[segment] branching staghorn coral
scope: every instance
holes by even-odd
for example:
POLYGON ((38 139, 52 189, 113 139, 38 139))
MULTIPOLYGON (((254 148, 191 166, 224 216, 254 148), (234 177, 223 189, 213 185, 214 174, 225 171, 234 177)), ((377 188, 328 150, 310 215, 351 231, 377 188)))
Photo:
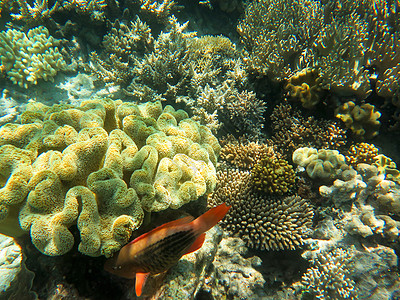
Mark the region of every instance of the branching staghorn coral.
POLYGON ((342 95, 356 95, 363 99, 367 97, 371 91, 369 80, 369 74, 365 67, 365 54, 366 50, 364 47, 367 37, 367 24, 354 12, 347 16, 342 18, 332 18, 330 21, 326 20, 324 25, 313 43, 313 47, 315 55, 315 65, 320 75, 324 87, 342 95))
POLYGON ((133 97, 140 101, 144 101, 152 99, 175 99, 177 95, 182 94, 183 90, 187 95, 187 90, 190 86, 189 84, 192 71, 189 60, 188 51, 188 43, 189 38, 197 34, 193 32, 185 33, 188 23, 182 25, 178 23, 175 17, 169 18, 170 28, 168 32, 162 32, 154 43, 154 51, 148 54, 141 60, 136 63, 133 72, 135 77, 132 83, 128 86, 127 90, 131 92, 133 97))
POLYGON ((113 83, 126 85, 133 79, 133 68, 137 58, 142 56, 153 49, 153 39, 150 28, 137 17, 136 20, 127 25, 117 20, 113 23, 110 32, 104 38, 102 44, 105 50, 99 55, 95 52, 90 53, 90 62, 86 67, 91 71, 100 79, 107 83, 113 83))
POLYGON ((42 26, 30 29, 27 33, 14 29, 10 29, 0 32, 0 57, 2 70, 13 83, 25 88, 28 88, 29 85, 36 85, 38 80, 41 79, 53 81, 55 76, 58 71, 68 70, 69 68, 63 58, 57 47, 59 41, 50 36, 48 30, 42 26))
POLYGON ((106 17, 104 11, 107 5, 107 0, 63 0, 62 4, 62 8, 66 10, 74 10, 78 15, 89 16, 92 21, 104 21, 106 17))
POLYGON ((21 116, 22 124, 8 123, 0 128, 0 165, 3 171, 0 177, 0 219, 8 218, 20 223, 22 229, 29 230, 34 245, 43 253, 49 255, 60 255, 69 251, 75 242, 69 227, 76 224, 80 234, 79 251, 87 255, 96 256, 101 255, 110 256, 128 241, 133 231, 141 225, 144 211, 160 211, 170 208, 175 209, 213 191, 216 183, 215 166, 220 149, 218 142, 209 129, 188 118, 187 112, 167 106, 163 109, 159 101, 139 105, 105 99, 84 100, 79 107, 68 105, 55 105, 51 107, 35 102, 29 103, 26 110, 21 116), (19 220, 14 212, 20 209, 19 220))
POLYGON ((367 66, 373 69, 373 78, 376 83, 376 90, 377 94, 383 97, 393 97, 400 87, 398 79, 400 72, 400 59, 397 54, 400 50, 400 42, 398 34, 400 29, 398 5, 395 0, 391 2, 381 1, 376 1, 366 17, 369 23, 369 35, 368 40, 365 44, 367 51, 366 55, 367 61, 367 66))
POLYGON ((48 7, 48 0, 35 0, 31 6, 26 0, 17 0, 13 2, 18 3, 19 14, 10 14, 14 20, 23 21, 30 27, 39 25, 44 24, 46 20, 50 20, 52 22, 56 22, 52 19, 52 15, 60 9, 60 4, 61 4, 59 0, 54 1, 52 8, 48 7))
POLYGON ((178 5, 176 4, 174 0, 136 0, 140 3, 140 7, 141 15, 142 13, 145 17, 155 19, 157 22, 162 23, 168 23, 168 19, 171 15, 173 10, 174 10, 178 9, 178 5))
POLYGON ((207 85, 202 91, 200 95, 197 99, 191 99, 186 101, 188 106, 192 108, 194 119, 209 127, 214 132, 221 129, 231 134, 238 136, 246 134, 254 138, 261 137, 264 124, 264 113, 266 109, 266 103, 256 98, 255 93, 247 91, 240 92, 230 84, 230 80, 226 80, 217 88, 211 88, 207 85))
POLYGON ((312 66, 313 56, 309 48, 314 38, 322 27, 323 11, 321 5, 315 1, 300 1, 264 0, 250 3, 246 9, 244 18, 239 24, 237 28, 248 53, 245 62, 254 72, 269 76, 273 79, 282 79, 291 76, 294 72, 309 66, 312 66))

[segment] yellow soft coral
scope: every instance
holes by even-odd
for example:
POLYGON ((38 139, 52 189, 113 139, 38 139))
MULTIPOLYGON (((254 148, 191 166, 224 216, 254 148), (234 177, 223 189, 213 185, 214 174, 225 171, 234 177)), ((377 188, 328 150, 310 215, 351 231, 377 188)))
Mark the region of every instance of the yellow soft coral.
POLYGON ((344 122, 347 128, 350 128, 354 135, 359 138, 363 138, 370 139, 378 135, 380 126, 379 117, 380 119, 381 113, 376 111, 374 106, 370 104, 366 103, 360 105, 360 106, 351 101, 348 101, 339 107, 335 109, 335 116, 340 119, 344 122))
POLYGON ((293 162, 298 165, 305 168, 307 173, 309 177, 314 179, 318 178, 323 179, 334 179, 343 169, 347 169, 348 167, 345 162, 345 157, 336 150, 322 149, 318 150, 313 148, 304 147, 298 149, 293 152, 292 157, 293 162))
POLYGON ((303 107, 308 109, 312 109, 320 102, 323 91, 321 82, 323 81, 319 77, 318 72, 314 69, 307 68, 298 72, 289 78, 287 83, 284 88, 287 90, 290 97, 301 101, 303 107))
POLYGON ((0 178, 4 186, 0 191, 6 196, 0 197, 1 218, 6 218, 9 210, 13 211, 12 218, 16 220, 16 213, 22 205, 19 219, 22 229, 29 230, 34 244, 40 251, 48 255, 59 255, 68 252, 74 244, 74 238, 69 229, 72 225, 77 225, 80 235, 79 252, 93 256, 101 255, 110 256, 127 242, 131 235, 142 223, 144 209, 148 211, 159 211, 169 208, 175 209, 212 191, 216 183, 215 164, 221 148, 209 129, 188 118, 186 112, 167 106, 163 109, 161 102, 139 104, 125 103, 104 98, 83 101, 79 107, 60 105, 50 107, 36 103, 30 103, 21 118, 25 124, 7 124, 0 128, 0 164, 4 165, 4 172, 0 178))

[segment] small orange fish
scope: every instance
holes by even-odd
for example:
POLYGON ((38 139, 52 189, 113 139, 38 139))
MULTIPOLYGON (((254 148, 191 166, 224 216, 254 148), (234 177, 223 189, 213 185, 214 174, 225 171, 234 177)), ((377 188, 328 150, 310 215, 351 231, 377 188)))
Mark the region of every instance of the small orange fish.
POLYGON ((226 214, 230 207, 224 203, 209 210, 202 215, 195 219, 190 216, 166 223, 138 237, 120 249, 120 251, 105 263, 105 270, 113 274, 126 278, 136 278, 135 288, 137 296, 141 295, 143 287, 150 273, 153 275, 164 272, 178 262, 183 255, 196 251, 202 246, 205 238, 205 233, 219 222, 226 214))

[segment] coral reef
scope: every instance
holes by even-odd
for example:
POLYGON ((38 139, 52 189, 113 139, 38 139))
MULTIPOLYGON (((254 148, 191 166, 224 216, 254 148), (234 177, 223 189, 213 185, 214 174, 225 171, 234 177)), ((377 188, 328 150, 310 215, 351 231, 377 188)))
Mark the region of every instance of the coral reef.
POLYGON ((357 299, 357 292, 355 288, 355 283, 353 279, 351 279, 352 267, 352 258, 355 251, 338 248, 327 252, 323 252, 318 254, 317 258, 313 259, 311 263, 311 266, 303 276, 302 279, 302 283, 304 287, 304 293, 310 294, 317 299, 357 299))
POLYGON ((306 68, 291 76, 286 84, 284 88, 288 92, 288 96, 293 99, 300 101, 303 107, 308 109, 312 109, 320 102, 323 90, 322 89, 321 80, 318 73, 315 69, 306 68))
POLYGON ((226 294, 233 298, 256 299, 265 296, 265 292, 263 288, 265 281, 262 275, 257 269, 262 263, 261 258, 256 256, 249 256, 250 254, 243 240, 237 237, 227 237, 222 239, 213 263, 215 275, 215 281, 208 280, 208 285, 212 287, 211 289, 212 295, 216 298, 223 294, 226 294))
POLYGON ((30 29, 27 33, 14 29, 10 29, 0 32, 0 58, 2 66, 2 70, 13 83, 25 88, 28 88, 29 85, 36 85, 39 79, 41 79, 53 81, 55 76, 58 71, 64 71, 69 69, 57 47, 59 41, 50 36, 48 30, 42 26, 30 29))
POLYGON ((85 67, 91 71, 100 79, 107 83, 125 84, 127 86, 134 76, 132 69, 136 61, 135 56, 140 57, 153 49, 154 43, 154 39, 151 34, 151 31, 147 24, 143 22, 137 17, 135 21, 129 24, 125 24, 117 20, 113 23, 110 32, 104 36, 102 44, 104 51, 99 55, 93 51, 90 55, 90 63, 85 67))
POLYGON ((308 49, 312 41, 313 37, 317 35, 322 25, 323 11, 319 2, 298 1, 266 0, 251 3, 246 7, 244 19, 238 25, 237 29, 246 48, 249 53, 246 55, 245 62, 253 72, 269 76, 273 79, 281 79, 290 77, 293 73, 306 67, 310 66, 313 61, 313 55, 308 49))
POLYGON ((345 161, 345 157, 336 150, 322 149, 318 150, 314 148, 303 147, 298 149, 293 152, 292 159, 294 163, 306 169, 306 171, 309 177, 315 179, 333 179, 337 178, 342 171, 347 169, 348 167, 345 161))
POLYGON ((347 152, 346 157, 346 163, 353 166, 357 166, 357 164, 361 163, 365 163, 370 164, 374 162, 375 158, 378 154, 379 150, 374 144, 370 144, 363 142, 352 145, 347 152))
POLYGON ((247 171, 241 171, 234 169, 226 169, 217 172, 217 185, 214 193, 209 195, 209 205, 213 205, 225 202, 232 206, 228 213, 222 222, 223 228, 235 236, 240 236, 245 242, 248 247, 259 249, 275 250, 296 249, 303 245, 303 240, 312 224, 313 214, 313 210, 307 201, 297 196, 293 196, 284 198, 272 198, 254 193, 251 180, 251 174, 247 171))
POLYGON ((55 105, 51 107, 38 103, 30 103, 21 117, 23 124, 7 124, 0 128, 1 164, 3 168, 1 192, 5 195, 1 198, 2 218, 6 218, 8 210, 18 209, 22 205, 19 217, 21 228, 30 231, 33 244, 42 252, 48 255, 58 255, 68 252, 74 244, 74 238, 69 228, 76 223, 80 234, 79 252, 93 256, 104 255, 109 256, 128 241, 132 232, 142 224, 143 210, 160 211, 169 208, 178 208, 185 204, 211 192, 216 184, 215 164, 220 148, 217 140, 207 128, 188 118, 184 111, 176 111, 170 106, 162 107, 159 101, 139 105, 104 98, 83 101, 79 107, 68 105, 55 105))
POLYGON ((312 117, 304 118, 299 111, 294 109, 290 104, 280 104, 275 107, 271 116, 270 115, 271 121, 272 134, 271 138, 272 144, 278 153, 279 151, 288 158, 292 156, 293 151, 300 147, 313 147, 335 149, 339 149, 345 145, 347 140, 346 131, 334 122, 318 120, 312 117))
POLYGON ((335 116, 343 121, 347 128, 350 128, 352 132, 357 138, 361 138, 370 139, 378 135, 380 126, 381 125, 379 119, 381 115, 380 111, 375 111, 374 105, 366 103, 360 105, 360 106, 351 101, 348 101, 339 107, 335 109, 335 116))
POLYGON ((253 168, 256 163, 260 161, 264 157, 275 157, 275 153, 272 147, 265 144, 253 142, 245 141, 240 141, 233 139, 232 141, 228 140, 225 145, 221 148, 220 159, 221 160, 227 163, 231 166, 243 170, 249 170, 253 168))
POLYGON ((295 173, 292 166, 288 164, 287 160, 267 157, 265 157, 258 161, 251 170, 252 177, 252 181, 255 189, 261 192, 264 192, 268 194, 280 194, 278 195, 286 194, 293 191, 295 183, 295 173))

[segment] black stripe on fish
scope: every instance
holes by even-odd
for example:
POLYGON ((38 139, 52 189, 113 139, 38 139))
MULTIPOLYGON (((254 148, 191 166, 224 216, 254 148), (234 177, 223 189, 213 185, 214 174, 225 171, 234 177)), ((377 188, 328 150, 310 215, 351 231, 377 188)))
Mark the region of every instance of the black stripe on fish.
POLYGON ((158 242, 147 247, 143 251, 139 252, 135 258, 136 264, 142 266, 146 271, 155 274, 165 271, 175 264, 193 243, 196 239, 193 229, 188 231, 180 231, 166 237, 158 242))

